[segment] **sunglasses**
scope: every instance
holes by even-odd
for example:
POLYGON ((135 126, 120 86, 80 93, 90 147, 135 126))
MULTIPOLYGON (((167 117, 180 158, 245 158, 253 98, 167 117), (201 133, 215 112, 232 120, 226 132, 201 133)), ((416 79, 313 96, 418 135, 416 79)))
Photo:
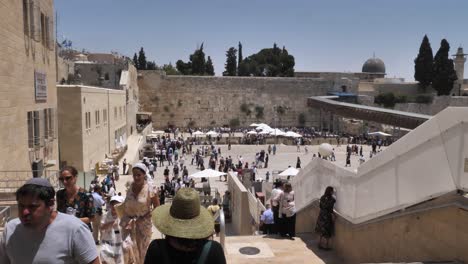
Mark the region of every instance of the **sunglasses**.
POLYGON ((65 177, 59 177, 59 181, 63 182, 66 181, 68 182, 69 181, 74 177, 72 176, 67 176, 65 177))

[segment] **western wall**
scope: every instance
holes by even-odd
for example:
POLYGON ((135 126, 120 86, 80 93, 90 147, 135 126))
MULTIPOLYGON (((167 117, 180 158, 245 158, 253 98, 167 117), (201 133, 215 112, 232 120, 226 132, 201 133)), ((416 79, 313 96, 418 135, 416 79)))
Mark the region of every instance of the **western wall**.
POLYGON ((308 97, 322 95, 326 95, 334 85, 333 80, 326 80, 319 78, 291 78, 269 77, 228 77, 194 76, 168 76, 159 71, 139 71, 138 84, 140 91, 140 110, 152 113, 153 124, 155 128, 164 128, 170 125, 177 127, 205 127, 217 127, 234 123, 238 120, 241 127, 249 126, 252 122, 260 122, 280 127, 289 126, 299 126, 299 117, 302 113, 306 126, 318 126, 320 114, 318 110, 308 108, 306 102, 308 97))

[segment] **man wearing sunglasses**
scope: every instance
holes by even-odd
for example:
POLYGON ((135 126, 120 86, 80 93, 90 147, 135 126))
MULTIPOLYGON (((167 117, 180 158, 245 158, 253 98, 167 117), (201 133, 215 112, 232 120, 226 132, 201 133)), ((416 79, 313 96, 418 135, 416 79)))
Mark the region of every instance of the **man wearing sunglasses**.
POLYGON ((0 238, 0 263, 10 264, 17 263, 85 263, 98 264, 100 263, 95 245, 94 240, 87 226, 76 217, 61 213, 54 210, 55 200, 55 192, 53 188, 47 180, 42 178, 33 178, 16 191, 16 198, 18 205, 18 214, 19 218, 14 219, 7 223, 2 236, 0 238))

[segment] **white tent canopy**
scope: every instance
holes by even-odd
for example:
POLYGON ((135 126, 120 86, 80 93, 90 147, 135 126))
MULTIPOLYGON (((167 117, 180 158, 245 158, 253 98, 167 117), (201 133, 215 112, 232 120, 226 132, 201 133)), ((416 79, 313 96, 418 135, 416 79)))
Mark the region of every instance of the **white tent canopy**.
POLYGON ((247 132, 248 135, 256 135, 257 133, 257 132, 252 130, 252 131, 247 132))
POLYGON ((256 123, 252 123, 251 125, 250 123, 250 127, 257 127, 260 125, 256 123))
POLYGON ((256 130, 269 130, 273 129, 271 127, 267 125, 262 123, 263 124, 259 124, 256 128, 256 130))
POLYGON ((270 132, 270 135, 279 136, 283 136, 287 134, 283 131, 277 128, 274 128, 276 129, 272 129, 270 132))
POLYGON ((225 173, 210 169, 205 169, 205 170, 197 172, 189 176, 189 177, 196 178, 209 178, 218 177, 226 175, 226 173, 225 173))
POLYGON ((393 136, 390 134, 379 131, 376 132, 368 133, 368 135, 375 136, 385 136, 383 137, 393 136))
POLYGON ((164 134, 165 132, 161 130, 155 130, 157 131, 152 131, 152 134, 164 134))
POLYGON ((292 131, 288 131, 288 133, 287 131, 285 135, 286 137, 290 137, 297 138, 301 137, 303 136, 299 134, 292 131))
POLYGON ((264 130, 258 133, 258 134, 262 135, 266 135, 270 134, 270 130, 264 130))
POLYGON ((279 176, 296 176, 299 172, 299 170, 295 168, 291 167, 289 167, 289 168, 280 173, 279 176))
POLYGON ((204 133, 200 131, 197 131, 195 132, 191 135, 197 136, 201 136, 206 135, 204 133))
POLYGON ((214 131, 210 131, 206 133, 206 135, 215 136, 219 135, 218 134, 218 133, 214 131))

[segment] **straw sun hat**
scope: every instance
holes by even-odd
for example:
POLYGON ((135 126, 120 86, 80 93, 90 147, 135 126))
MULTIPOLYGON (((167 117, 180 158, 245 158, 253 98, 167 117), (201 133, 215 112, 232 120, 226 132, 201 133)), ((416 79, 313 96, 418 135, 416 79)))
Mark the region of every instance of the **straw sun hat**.
POLYGON ((180 238, 197 239, 207 238, 213 234, 214 226, 214 221, 212 216, 207 209, 201 206, 198 192, 191 188, 181 188, 176 194, 171 205, 167 204, 157 207, 153 213, 152 218, 153 223, 160 232, 166 235, 180 238))

